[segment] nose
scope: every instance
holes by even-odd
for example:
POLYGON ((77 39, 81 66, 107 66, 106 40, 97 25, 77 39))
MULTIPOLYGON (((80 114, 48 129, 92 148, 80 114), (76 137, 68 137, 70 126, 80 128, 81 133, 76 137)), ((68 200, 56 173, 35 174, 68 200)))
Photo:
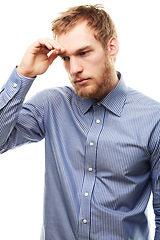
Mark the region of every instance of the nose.
POLYGON ((75 57, 70 57, 70 75, 72 75, 70 76, 75 75, 79 73, 83 72, 83 68, 81 63, 80 60, 75 57))

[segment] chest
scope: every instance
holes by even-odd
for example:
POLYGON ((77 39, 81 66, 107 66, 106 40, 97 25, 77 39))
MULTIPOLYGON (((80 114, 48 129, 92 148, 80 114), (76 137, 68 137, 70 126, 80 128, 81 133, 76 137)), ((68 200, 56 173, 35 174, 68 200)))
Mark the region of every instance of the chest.
POLYGON ((68 108, 58 114, 54 114, 51 112, 48 114, 46 127, 48 140, 52 145, 55 154, 59 152, 63 153, 63 160, 65 160, 75 168, 84 169, 84 163, 88 168, 91 166, 96 169, 97 174, 101 175, 106 174, 120 175, 123 176, 131 171, 137 174, 142 174, 142 170, 147 171, 149 167, 149 154, 147 150, 147 145, 149 137, 142 127, 143 124, 140 119, 122 116, 120 117, 115 115, 102 106, 97 106, 89 111, 87 114, 81 114, 77 112, 70 111, 68 108))

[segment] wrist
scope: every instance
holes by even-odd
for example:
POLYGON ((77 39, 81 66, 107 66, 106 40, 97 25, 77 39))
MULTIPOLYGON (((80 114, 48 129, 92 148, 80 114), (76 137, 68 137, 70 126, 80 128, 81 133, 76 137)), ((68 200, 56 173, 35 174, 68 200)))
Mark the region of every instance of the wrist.
POLYGON ((17 72, 20 77, 31 78, 35 78, 36 76, 30 73, 28 73, 21 68, 20 66, 16 66, 16 68, 17 72))

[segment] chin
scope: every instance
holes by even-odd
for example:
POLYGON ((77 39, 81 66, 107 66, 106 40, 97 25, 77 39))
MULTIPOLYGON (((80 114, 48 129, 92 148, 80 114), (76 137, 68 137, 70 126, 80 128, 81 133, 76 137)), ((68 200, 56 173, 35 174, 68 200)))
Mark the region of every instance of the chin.
POLYGON ((95 98, 97 90, 90 86, 85 86, 80 88, 75 88, 75 92, 79 97, 86 98, 95 98))

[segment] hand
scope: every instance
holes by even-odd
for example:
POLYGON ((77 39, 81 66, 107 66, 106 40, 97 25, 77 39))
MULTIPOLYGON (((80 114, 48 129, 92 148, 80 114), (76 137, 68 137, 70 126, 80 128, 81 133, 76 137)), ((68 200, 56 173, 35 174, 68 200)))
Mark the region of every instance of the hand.
POLYGON ((32 78, 38 75, 40 75, 46 72, 46 71, 52 63, 56 58, 57 56, 57 52, 63 53, 66 51, 65 50, 57 41, 49 39, 39 39, 28 48, 20 64, 17 68, 17 71, 20 76, 29 77, 27 78, 32 78))

